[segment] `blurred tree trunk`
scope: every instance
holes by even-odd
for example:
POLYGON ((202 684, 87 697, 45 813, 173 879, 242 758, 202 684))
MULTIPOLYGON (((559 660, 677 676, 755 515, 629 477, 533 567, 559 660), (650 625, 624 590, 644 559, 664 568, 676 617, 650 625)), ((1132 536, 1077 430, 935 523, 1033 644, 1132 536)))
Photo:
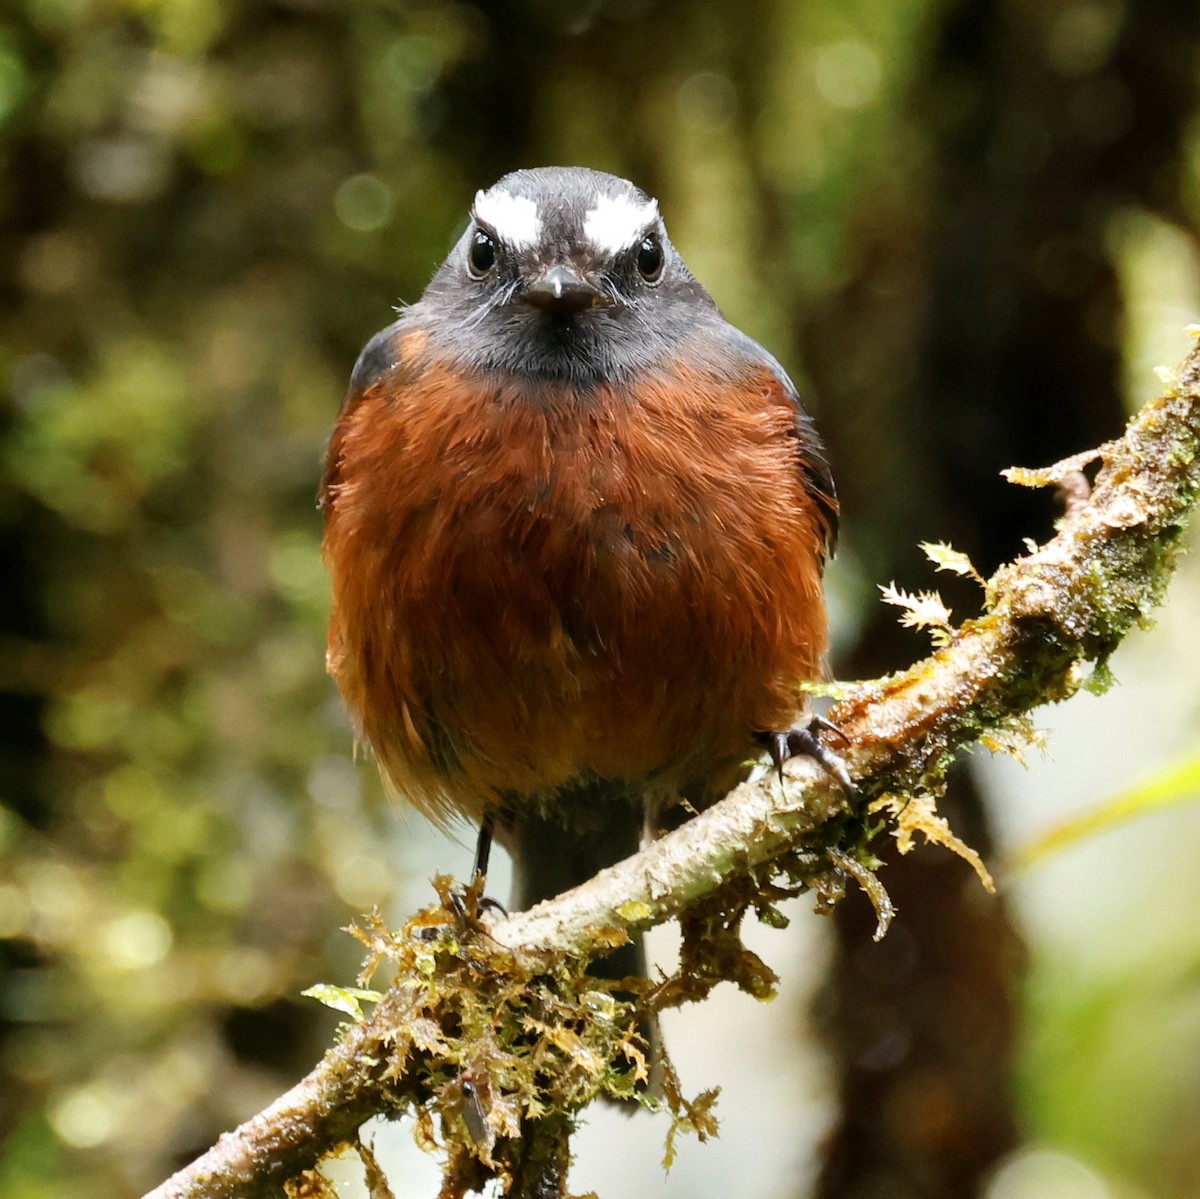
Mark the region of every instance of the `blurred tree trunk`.
MULTIPOLYGON (((933 50, 911 98, 928 159, 927 195, 908 217, 867 226, 858 275, 808 329, 806 362, 815 376, 848 510, 872 578, 928 587, 930 575, 915 550, 917 540, 951 540, 986 573, 1052 520, 1044 496, 1006 485, 996 473, 1007 464, 1045 464, 1118 433, 1124 420, 1120 388, 1121 302, 1107 238, 1114 215, 1127 204, 1176 213, 1183 132, 1196 104, 1195 57, 1200 11, 1166 3, 1111 9, 994 3, 948 6, 933 50), (874 344, 866 361, 886 369, 873 378, 852 367, 855 346, 874 344)), ((901 913, 883 944, 869 944, 873 916, 865 903, 845 902, 834 915, 838 948, 822 1014, 839 1073, 840 1116, 817 1193, 828 1199, 956 1199, 979 1192, 989 1170, 1018 1140, 1010 1083, 1021 953, 1002 899, 985 897, 963 866, 936 852, 890 855, 882 877, 901 913)), ((912 638, 881 608, 837 674, 852 677, 881 674, 911 657, 912 638)), ((978 791, 966 770, 960 771, 944 809, 966 840, 986 854, 991 842, 978 791)), ((976 598, 937 578, 960 612, 974 610, 976 598)))

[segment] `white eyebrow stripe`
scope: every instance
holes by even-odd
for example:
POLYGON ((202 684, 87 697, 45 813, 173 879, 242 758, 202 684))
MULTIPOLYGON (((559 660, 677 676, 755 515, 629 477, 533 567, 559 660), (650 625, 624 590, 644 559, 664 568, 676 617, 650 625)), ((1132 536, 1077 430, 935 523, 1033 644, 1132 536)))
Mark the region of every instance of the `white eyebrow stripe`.
POLYGON ((640 202, 628 195, 613 197, 600 195, 595 205, 585 216, 583 230, 585 237, 597 249, 610 254, 616 254, 633 245, 658 217, 658 206, 655 200, 640 202))
POLYGON ((536 244, 541 234, 542 223, 539 216, 537 203, 531 199, 493 188, 487 191, 478 191, 474 202, 473 213, 476 219, 488 225, 503 242, 517 249, 526 249, 536 244))

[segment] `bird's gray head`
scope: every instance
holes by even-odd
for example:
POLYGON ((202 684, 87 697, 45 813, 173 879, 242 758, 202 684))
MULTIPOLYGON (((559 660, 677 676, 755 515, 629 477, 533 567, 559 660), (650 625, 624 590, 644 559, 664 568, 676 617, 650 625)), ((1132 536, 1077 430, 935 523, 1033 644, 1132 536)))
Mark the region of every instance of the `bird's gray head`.
POLYGON ((720 320, 712 301, 688 270, 668 238, 656 201, 625 179, 589 169, 550 167, 513 172, 476 195, 468 228, 432 280, 418 308, 437 315, 428 325, 432 340, 477 370, 513 370, 526 375, 582 381, 616 377, 655 361, 706 320, 720 320))

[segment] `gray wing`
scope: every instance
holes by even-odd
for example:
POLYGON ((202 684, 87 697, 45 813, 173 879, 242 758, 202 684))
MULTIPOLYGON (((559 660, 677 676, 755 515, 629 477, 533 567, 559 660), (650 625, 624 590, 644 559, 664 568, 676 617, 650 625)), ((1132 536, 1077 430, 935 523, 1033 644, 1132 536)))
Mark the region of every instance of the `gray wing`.
POLYGON ((812 418, 804 407, 797 389, 778 360, 749 336, 731 326, 730 330, 748 360, 769 370, 795 410, 794 434, 799 443, 804 487, 814 501, 823 528, 826 557, 832 556, 836 548, 839 520, 839 507, 835 485, 826 450, 812 418))

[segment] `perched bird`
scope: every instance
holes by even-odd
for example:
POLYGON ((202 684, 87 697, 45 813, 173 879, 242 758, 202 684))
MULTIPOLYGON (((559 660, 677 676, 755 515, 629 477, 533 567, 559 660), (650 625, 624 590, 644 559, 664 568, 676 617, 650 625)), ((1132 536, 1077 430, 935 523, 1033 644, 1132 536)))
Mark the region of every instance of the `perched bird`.
MULTIPOLYGON (((777 764, 796 751, 830 760, 812 723, 793 727, 804 706, 797 684, 818 677, 827 638, 821 574, 836 537, 837 503, 825 452, 789 378, 769 353, 726 321, 669 241, 655 200, 624 179, 584 168, 544 168, 516 171, 476 195, 468 227, 421 297, 363 349, 330 441, 323 483, 324 551, 334 590, 327 659, 358 732, 393 790, 440 824, 462 816, 481 825, 479 868, 485 869, 492 831, 513 856, 517 908, 557 894, 638 849, 644 826, 682 802, 702 808, 743 778, 764 746, 777 764)), ((605 965, 612 978, 645 970, 635 949, 605 965)))

